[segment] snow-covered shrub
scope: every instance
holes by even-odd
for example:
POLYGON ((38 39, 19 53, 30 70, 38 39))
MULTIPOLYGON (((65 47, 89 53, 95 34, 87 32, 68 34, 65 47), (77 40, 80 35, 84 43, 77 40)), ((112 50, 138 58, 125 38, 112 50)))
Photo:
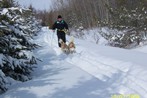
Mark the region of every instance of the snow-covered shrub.
POLYGON ((104 21, 101 22, 101 24, 106 26, 110 28, 111 29, 116 29, 121 32, 124 32, 121 34, 117 33, 115 34, 111 34, 111 33, 107 35, 106 33, 107 39, 111 40, 110 41, 110 45, 120 47, 124 47, 128 46, 133 43, 133 44, 136 43, 139 45, 140 42, 145 40, 147 38, 146 34, 147 20, 147 8, 142 1, 137 1, 139 2, 135 8, 133 6, 132 8, 125 5, 126 3, 123 5, 117 7, 117 8, 110 6, 108 6, 108 9, 111 16, 111 18, 108 23, 104 21))
POLYGON ((130 46, 131 45, 131 47, 135 47, 136 46, 141 42, 146 40, 147 36, 146 37, 146 32, 140 32, 138 35, 138 32, 134 31, 127 32, 126 30, 122 31, 120 29, 120 31, 116 29, 105 28, 103 27, 100 31, 99 33, 102 37, 106 39, 108 43, 108 45, 116 47, 126 48, 130 46), (132 46, 133 43, 134 46, 132 46))
POLYGON ((22 81, 26 81, 30 79, 32 79, 31 78, 30 74, 35 66, 33 65, 36 64, 36 60, 37 61, 32 51, 33 49, 37 48, 37 46, 33 41, 33 36, 37 34, 37 32, 41 29, 40 24, 40 22, 35 19, 31 11, 27 9, 16 8, 12 7, 13 8, 0 8, 0 85, 0 92, 4 91, 7 89, 7 85, 9 81, 7 81, 7 77, 10 77, 16 80, 22 81))

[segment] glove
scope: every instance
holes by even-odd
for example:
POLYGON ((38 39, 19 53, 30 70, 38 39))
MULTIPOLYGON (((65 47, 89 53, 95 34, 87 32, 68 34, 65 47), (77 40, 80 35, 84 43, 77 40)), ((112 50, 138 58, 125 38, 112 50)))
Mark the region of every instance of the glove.
POLYGON ((63 31, 67 34, 69 30, 67 29, 66 29, 63 31))

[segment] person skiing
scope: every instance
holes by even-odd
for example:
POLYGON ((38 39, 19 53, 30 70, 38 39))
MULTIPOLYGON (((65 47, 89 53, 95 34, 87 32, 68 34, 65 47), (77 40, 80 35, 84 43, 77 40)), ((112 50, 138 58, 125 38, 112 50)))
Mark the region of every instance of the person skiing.
POLYGON ((57 20, 53 25, 53 30, 57 29, 58 45, 60 48, 61 46, 61 45, 59 41, 62 40, 63 40, 64 43, 66 43, 66 33, 68 29, 68 27, 67 23, 63 20, 61 15, 58 15, 57 20))

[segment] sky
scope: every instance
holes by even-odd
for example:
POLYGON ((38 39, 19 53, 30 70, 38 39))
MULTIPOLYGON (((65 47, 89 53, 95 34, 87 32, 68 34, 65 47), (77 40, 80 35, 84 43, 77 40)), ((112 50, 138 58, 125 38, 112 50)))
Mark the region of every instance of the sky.
POLYGON ((52 0, 14 0, 16 1, 23 7, 28 7, 31 3, 33 7, 38 10, 49 10, 51 8, 52 0))

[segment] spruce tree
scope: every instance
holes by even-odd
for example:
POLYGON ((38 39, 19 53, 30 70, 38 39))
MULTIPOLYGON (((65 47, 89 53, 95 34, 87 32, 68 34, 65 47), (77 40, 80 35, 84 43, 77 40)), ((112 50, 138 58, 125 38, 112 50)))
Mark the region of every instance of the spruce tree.
POLYGON ((7 8, 6 8, 3 6, 1 6, 0 11, 0 92, 6 91, 8 86, 10 83, 11 82, 7 79, 9 78, 13 78, 15 80, 22 81, 26 81, 30 79, 32 79, 31 78, 30 74, 36 66, 35 65, 37 62, 36 58, 33 54, 33 50, 37 48, 38 46, 33 41, 33 36, 37 34, 41 27, 40 24, 40 22, 36 20, 31 11, 32 10, 27 9, 23 9, 15 7, 7 8))

